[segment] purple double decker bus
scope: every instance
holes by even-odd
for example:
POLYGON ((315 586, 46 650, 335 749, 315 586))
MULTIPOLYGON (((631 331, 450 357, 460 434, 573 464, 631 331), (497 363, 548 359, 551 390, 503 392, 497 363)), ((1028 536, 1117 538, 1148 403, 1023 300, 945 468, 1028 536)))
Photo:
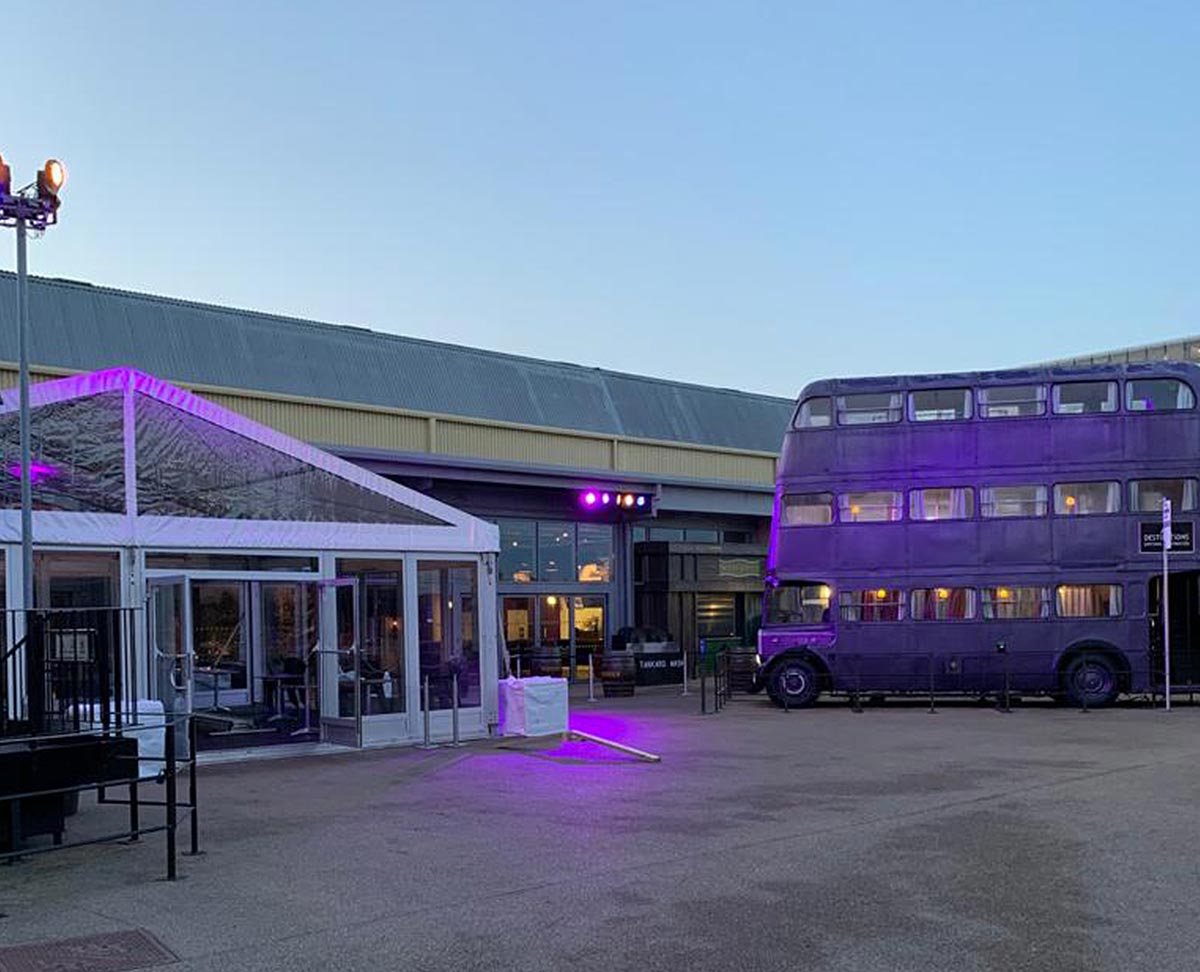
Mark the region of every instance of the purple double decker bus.
POLYGON ((1162 691, 1161 512, 1164 497, 1174 508, 1169 599, 1172 688, 1200 687, 1200 569, 1194 539, 1200 451, 1199 368, 1185 363, 1160 363, 820 381, 803 389, 779 462, 756 683, 781 705, 808 706, 824 691, 873 693, 950 692, 993 694, 1006 684, 1013 690, 1103 706, 1124 692, 1162 691))

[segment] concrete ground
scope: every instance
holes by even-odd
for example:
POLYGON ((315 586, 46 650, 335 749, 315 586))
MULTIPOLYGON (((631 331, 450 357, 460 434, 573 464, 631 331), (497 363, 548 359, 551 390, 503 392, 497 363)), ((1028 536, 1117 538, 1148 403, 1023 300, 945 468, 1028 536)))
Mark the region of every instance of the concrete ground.
MULTIPOLYGON (((148 928, 192 970, 690 970, 1052 970, 1056 972, 1195 969, 1200 963, 1200 857, 1196 854, 1200 771, 1200 707, 1166 714, 1137 707, 1092 713, 1030 705, 1008 716, 972 705, 870 707, 858 716, 840 704, 785 715, 760 700, 734 702, 719 715, 699 716, 697 700, 663 689, 634 699, 573 705, 574 725, 663 754, 661 765, 638 763, 582 742, 544 749, 389 750, 203 768, 203 857, 180 859, 181 881, 164 883, 162 839, 49 854, 0 871, 0 945, 131 928, 148 928)), ((111 808, 84 807, 69 836, 111 821, 111 808)))

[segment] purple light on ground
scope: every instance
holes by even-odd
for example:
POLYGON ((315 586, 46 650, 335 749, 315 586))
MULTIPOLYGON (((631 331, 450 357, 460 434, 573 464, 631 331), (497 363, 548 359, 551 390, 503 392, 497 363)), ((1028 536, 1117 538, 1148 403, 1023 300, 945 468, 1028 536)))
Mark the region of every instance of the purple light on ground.
MULTIPOLYGON (((37 462, 30 462, 30 477, 32 485, 59 475, 59 469, 51 465, 37 462)), ((7 472, 15 478, 20 479, 22 468, 20 463, 7 466, 7 472)))
POLYGON ((597 501, 597 494, 593 491, 590 490, 583 494, 582 500, 585 505, 590 507, 595 505, 597 501))

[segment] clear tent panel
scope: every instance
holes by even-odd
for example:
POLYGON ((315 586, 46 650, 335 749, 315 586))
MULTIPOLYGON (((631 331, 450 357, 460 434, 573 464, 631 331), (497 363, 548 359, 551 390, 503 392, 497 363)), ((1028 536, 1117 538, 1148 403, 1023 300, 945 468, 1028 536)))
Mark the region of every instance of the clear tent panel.
MULTIPOLYGON (((34 508, 40 510, 116 513, 125 513, 123 443, 123 392, 118 390, 39 405, 31 410, 31 473, 34 508)), ((18 412, 0 413, 0 506, 12 508, 20 505, 21 456, 18 412)))
POLYGON ((442 520, 212 422, 141 393, 134 394, 137 475, 138 514, 147 515, 260 520, 431 525, 448 525, 442 520))

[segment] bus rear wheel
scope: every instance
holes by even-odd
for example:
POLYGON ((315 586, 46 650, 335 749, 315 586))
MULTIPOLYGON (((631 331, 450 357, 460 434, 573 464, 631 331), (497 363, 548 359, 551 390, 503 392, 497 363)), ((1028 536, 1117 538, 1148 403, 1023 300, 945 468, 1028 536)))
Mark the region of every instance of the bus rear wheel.
POLYGON ((819 674, 814 666, 804 659, 784 659, 773 671, 769 681, 769 695, 779 707, 795 708, 809 706, 816 702, 821 690, 819 674))
POLYGON ((1119 676, 1115 663, 1104 655, 1087 655, 1075 658, 1067 664, 1063 676, 1066 699, 1071 704, 1081 706, 1085 704, 1091 707, 1105 706, 1116 700, 1120 690, 1119 676))

